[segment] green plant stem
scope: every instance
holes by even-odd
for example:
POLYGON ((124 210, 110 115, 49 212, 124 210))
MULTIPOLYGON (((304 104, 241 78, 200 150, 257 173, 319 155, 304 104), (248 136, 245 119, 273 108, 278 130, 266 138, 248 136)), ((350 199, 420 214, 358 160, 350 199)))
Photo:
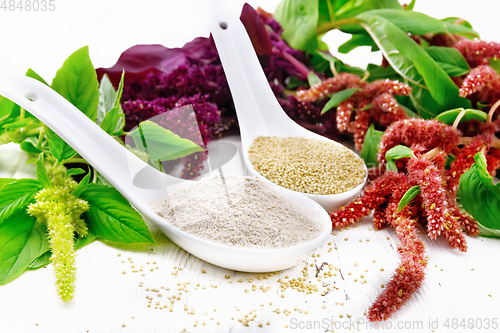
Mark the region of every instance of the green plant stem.
POLYGON ((343 25, 350 24, 358 24, 361 22, 357 19, 353 18, 348 18, 350 19, 343 19, 331 22, 328 22, 323 24, 318 27, 316 31, 317 35, 321 35, 331 30, 336 29, 343 25))
POLYGON ((38 140, 36 147, 38 149, 40 149, 42 145, 44 134, 45 136, 45 126, 42 126, 42 127, 39 133, 38 140))
POLYGON ((23 120, 25 117, 25 109, 21 107, 20 108, 20 120, 23 120))
POLYGON ((332 22, 334 18, 335 14, 333 9, 332 7, 332 3, 330 1, 326 1, 328 8, 330 18, 330 22, 332 22))
POLYGON ((23 133, 24 135, 28 137, 31 136, 38 135, 43 131, 43 127, 39 127, 37 128, 31 129, 23 133))

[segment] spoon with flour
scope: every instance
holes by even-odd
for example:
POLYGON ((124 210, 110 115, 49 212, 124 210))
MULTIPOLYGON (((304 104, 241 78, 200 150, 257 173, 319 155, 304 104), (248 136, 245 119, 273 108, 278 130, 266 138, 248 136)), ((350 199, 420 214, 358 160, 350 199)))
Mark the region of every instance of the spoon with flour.
MULTIPOLYGON (((250 174, 258 177, 272 185, 278 186, 259 173, 252 163, 249 154, 253 142, 260 137, 300 138, 320 140, 335 145, 340 149, 347 149, 342 145, 306 129, 296 123, 284 112, 273 93, 258 59, 246 30, 238 15, 226 10, 224 6, 218 6, 212 5, 209 9, 211 15, 209 22, 210 27, 232 95, 236 109, 240 131, 244 162, 250 174)), ((331 211, 348 202, 360 192, 366 182, 367 176, 366 165, 362 162, 365 173, 364 178, 358 185, 351 189, 341 193, 321 195, 299 192, 279 186, 288 193, 299 193, 317 202, 324 207, 327 211, 331 211)))
MULTIPOLYGON (((158 215, 150 205, 150 203, 196 182, 183 180, 160 172, 140 159, 116 141, 85 115, 64 98, 46 85, 32 78, 13 72, 8 68, 0 68, 0 94, 24 108, 54 131, 98 171, 139 211, 159 228, 165 235, 182 248, 197 257, 215 265, 234 270, 252 272, 264 272, 280 270, 296 265, 306 258, 319 246, 324 243, 331 231, 331 220, 322 207, 312 200, 304 200, 302 195, 291 192, 278 191, 279 195, 289 200, 295 205, 299 205, 313 212, 322 227, 318 235, 313 239, 294 246, 278 249, 260 249, 230 246, 214 242, 182 230, 158 215)), ((220 168, 227 174, 226 169, 231 163, 231 160, 220 168)), ((237 153, 234 158, 239 162, 239 157, 237 153)))

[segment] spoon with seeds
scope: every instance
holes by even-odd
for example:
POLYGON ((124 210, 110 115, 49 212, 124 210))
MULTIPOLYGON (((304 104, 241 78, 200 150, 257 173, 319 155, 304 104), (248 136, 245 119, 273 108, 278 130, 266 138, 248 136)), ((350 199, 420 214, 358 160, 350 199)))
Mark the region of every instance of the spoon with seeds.
MULTIPOLYGON (((321 232, 313 239, 295 246, 278 249, 262 249, 234 247, 217 243, 181 230, 158 215, 149 204, 182 187, 193 183, 160 172, 140 159, 124 147, 63 97, 46 85, 32 78, 23 76, 7 67, 0 69, 0 95, 13 101, 36 117, 55 132, 99 172, 139 211, 152 222, 171 240, 188 252, 201 259, 218 266, 233 270, 252 272, 267 272, 285 269, 296 265, 304 260, 319 246, 323 244, 331 232, 332 225, 328 214, 313 200, 304 200, 302 195, 292 192, 277 191, 283 197, 311 211, 322 227, 321 232)), ((230 161, 219 168, 225 172, 230 161)), ((234 157, 239 163, 239 154, 234 157)), ((209 148, 209 159, 211 153, 209 148)))
MULTIPOLYGON (((266 157, 265 153, 252 156, 255 152, 253 143, 262 142, 264 138, 269 141, 275 141, 265 144, 264 150, 269 148, 273 145, 283 145, 284 149, 290 148, 283 144, 287 140, 291 141, 294 146, 303 145, 307 142, 320 147, 333 146, 344 154, 348 150, 343 145, 308 130, 294 122, 282 109, 271 89, 244 26, 238 16, 224 10, 224 6, 210 6, 211 15, 209 22, 211 32, 215 42, 230 89, 236 109, 240 130, 244 162, 250 174, 259 177, 270 184, 277 185, 257 171, 260 165, 266 157)), ((353 157, 364 176, 360 176, 358 184, 346 191, 333 194, 315 194, 300 192, 280 186, 287 192, 301 193, 309 198, 314 200, 324 207, 327 211, 331 211, 348 202, 360 192, 366 182, 367 176, 366 164, 357 156, 353 157)), ((304 149, 300 152, 304 155, 301 160, 289 160, 297 156, 290 154, 278 154, 269 163, 278 163, 276 182, 281 181, 286 185, 290 170, 282 169, 288 162, 294 170, 298 164, 306 163, 315 158, 316 151, 308 151, 304 149), (282 179, 278 176, 285 174, 282 179)), ((350 174, 344 169, 334 170, 334 174, 322 173, 318 169, 309 171, 322 174, 315 179, 322 182, 322 177, 326 179, 334 179, 340 175, 349 180, 350 174)), ((310 175, 297 172, 296 178, 303 178, 310 175)), ((262 169, 276 167, 267 163, 262 169)), ((351 157, 354 153, 349 150, 351 157)))

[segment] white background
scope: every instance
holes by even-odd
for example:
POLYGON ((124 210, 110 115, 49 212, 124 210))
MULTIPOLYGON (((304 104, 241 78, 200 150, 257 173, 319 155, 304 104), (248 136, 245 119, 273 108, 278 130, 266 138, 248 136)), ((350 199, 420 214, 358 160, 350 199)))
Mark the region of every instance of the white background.
MULTIPOLYGON (((293 317, 305 321, 332 318, 345 323, 348 314, 355 318, 364 318, 363 313, 381 290, 379 285, 387 282, 398 263, 397 242, 391 230, 373 231, 368 220, 353 228, 331 236, 330 241, 338 245, 338 251, 328 252, 327 245, 317 251, 323 258, 312 259, 307 263, 331 262, 344 273, 328 281, 338 289, 322 298, 319 294, 307 295, 288 289, 283 300, 276 281, 279 276, 299 277, 302 266, 280 272, 276 277, 257 283, 272 286, 272 292, 243 292, 253 284, 246 281, 250 276, 257 280, 257 275, 223 270, 196 259, 174 245, 159 233, 154 233, 159 246, 153 249, 146 246, 123 247, 96 242, 77 253, 77 289, 74 301, 62 305, 55 292, 51 267, 25 274, 8 285, 0 287, 0 332, 16 333, 131 332, 180 332, 183 328, 197 332, 282 332, 293 317), (148 308, 146 296, 154 294, 144 289, 165 286, 177 291, 177 283, 191 281, 190 291, 182 296, 173 313, 148 308), (138 265, 148 266, 147 262, 157 261, 159 269, 142 276, 131 272, 128 256, 138 265), (246 329, 236 320, 254 309, 259 317, 246 329), (184 304, 196 309, 196 315, 187 315, 183 309, 184 304), (272 311, 277 308, 293 311, 289 317, 272 311), (176 278, 171 275, 174 266, 184 267, 176 278), (207 286, 205 290, 194 291, 195 283, 207 286), (294 308, 309 310, 309 315, 299 314, 294 308), (364 274, 368 283, 355 282, 364 274), (264 322, 263 328, 256 327, 258 322, 264 322), (231 275, 232 285, 224 276, 231 275), (245 281, 241 284, 236 282, 240 277, 245 281), (193 324, 195 320, 200 321, 197 328, 193 324), (144 287, 137 286, 144 281, 144 287)), ((200 1, 180 1, 56 0, 54 12, 0 12, 0 66, 8 64, 24 72, 30 66, 49 82, 68 55, 84 45, 88 45, 95 68, 112 66, 122 51, 136 44, 159 43, 169 47, 178 47, 197 36, 207 36, 204 9, 207 3, 200 1)), ((424 286, 395 317, 392 324, 422 321, 425 332, 432 332, 428 322, 439 322, 437 332, 443 332, 446 319, 500 319, 500 292, 498 260, 500 253, 500 240, 469 238, 468 254, 457 253, 441 241, 431 241, 422 236, 427 245, 430 263, 424 286)), ((446 0, 418 0, 415 9, 439 18, 456 16, 468 19, 485 40, 500 41, 499 0, 458 1, 446 0)), ((25 164, 26 160, 14 147, 0 147, 0 176, 25 177, 33 172, 25 164)), ((351 65, 361 65, 380 59, 361 50, 341 58, 351 65)), ((279 1, 248 1, 253 7, 260 6, 271 12, 279 1)), ((332 49, 347 39, 340 34, 329 34, 326 38, 332 49)), ((360 332, 389 331, 360 325, 360 332)), ((226 4, 239 9, 243 2, 238 0, 226 4)), ((455 329, 449 331, 460 332, 480 330, 455 329)), ((408 328, 399 332, 421 332, 408 328)))
MULTIPOLYGON (((67 56, 82 46, 89 45, 92 59, 95 67, 108 67, 113 65, 124 50, 136 44, 151 44, 158 43, 170 47, 179 47, 188 41, 198 36, 208 36, 208 30, 204 24, 206 17, 204 8, 210 1, 184 0, 144 0, 140 1, 120 0, 54 0, 55 8, 54 12, 5 12, 0 9, 0 64, 10 63, 23 70, 31 67, 49 82, 67 56)), ((414 9, 438 18, 453 17, 466 18, 481 35, 482 39, 496 41, 500 39, 500 24, 497 16, 500 11, 500 0, 418 0, 414 9)), ((352 65, 366 64, 370 58, 366 52, 357 53, 341 58, 352 65)), ((260 6, 271 13, 279 2, 275 0, 247 1, 254 7, 260 6)), ((331 46, 333 50, 348 38, 335 33, 334 36, 327 36, 326 40, 331 46)), ((218 1, 234 8, 240 8, 245 1, 240 0, 218 1)))

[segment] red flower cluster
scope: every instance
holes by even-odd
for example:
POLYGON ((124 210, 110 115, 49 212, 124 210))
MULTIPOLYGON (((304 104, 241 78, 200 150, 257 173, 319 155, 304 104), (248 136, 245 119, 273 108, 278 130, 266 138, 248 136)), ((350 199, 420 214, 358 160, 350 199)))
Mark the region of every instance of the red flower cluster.
POLYGON ((412 89, 406 84, 400 83, 396 81, 386 80, 379 80, 369 83, 362 80, 356 75, 349 73, 341 73, 332 78, 329 78, 317 84, 306 90, 301 90, 297 92, 297 98, 299 101, 310 102, 320 99, 346 89, 356 88, 360 89, 349 98, 338 105, 336 113, 336 121, 338 130, 342 132, 348 131, 354 135, 356 149, 361 150, 364 142, 364 138, 371 123, 377 123, 382 126, 387 127, 392 123, 399 120, 408 118, 405 112, 399 105, 393 95, 409 95, 412 89))
POLYGON ((467 97, 476 93, 477 93, 477 97, 475 99, 487 102, 491 104, 500 99, 500 76, 493 68, 488 65, 481 65, 471 70, 471 71, 465 78, 460 88, 460 97, 467 97))
POLYGON ((474 102, 487 102, 490 106, 500 99, 500 76, 490 65, 490 59, 495 59, 500 57, 500 43, 490 42, 486 42, 478 39, 470 40, 464 37, 455 36, 459 40, 451 45, 460 51, 472 69, 470 73, 465 78, 460 84, 461 78, 457 78, 458 85, 460 86, 460 96, 469 98, 474 102))
POLYGON ((500 58, 500 44, 495 42, 488 42, 476 39, 472 40, 463 37, 455 36, 459 38, 459 40, 453 46, 461 52, 471 67, 477 67, 481 65, 485 65, 489 64, 489 59, 494 57, 500 58))
POLYGON ((500 127, 497 122, 492 122, 491 119, 479 126, 480 134, 473 138, 463 137, 461 132, 454 127, 435 120, 407 119, 395 122, 389 126, 382 137, 378 159, 382 163, 374 177, 361 195, 346 206, 331 213, 333 227, 343 227, 357 222, 361 217, 373 214, 373 225, 378 229, 389 225, 395 228, 400 244, 398 250, 401 260, 386 288, 377 298, 368 311, 368 319, 372 321, 386 320, 405 303, 422 284, 427 263, 424 246, 417 234, 417 227, 425 228, 430 238, 444 237, 452 247, 464 252, 468 249, 464 232, 477 236, 479 231, 475 221, 465 213, 461 212, 456 200, 456 194, 459 178, 474 162, 473 156, 478 150, 483 150, 488 158, 494 163, 496 168, 500 165, 499 140, 495 135, 500 127), (413 157, 397 160, 397 171, 386 171, 385 156, 387 151, 398 145, 405 145, 413 150, 413 157), (399 212, 399 204, 405 193, 412 187, 418 185, 421 192, 399 212), (449 167, 445 166, 450 157, 454 158, 449 167))
POLYGON ((398 145, 404 145, 411 147, 415 144, 421 144, 427 149, 439 148, 449 154, 455 152, 461 133, 456 129, 436 120, 427 120, 415 118, 411 118, 396 122, 387 128, 380 142, 380 150, 378 154, 378 160, 385 163, 385 155, 388 150, 398 145))

